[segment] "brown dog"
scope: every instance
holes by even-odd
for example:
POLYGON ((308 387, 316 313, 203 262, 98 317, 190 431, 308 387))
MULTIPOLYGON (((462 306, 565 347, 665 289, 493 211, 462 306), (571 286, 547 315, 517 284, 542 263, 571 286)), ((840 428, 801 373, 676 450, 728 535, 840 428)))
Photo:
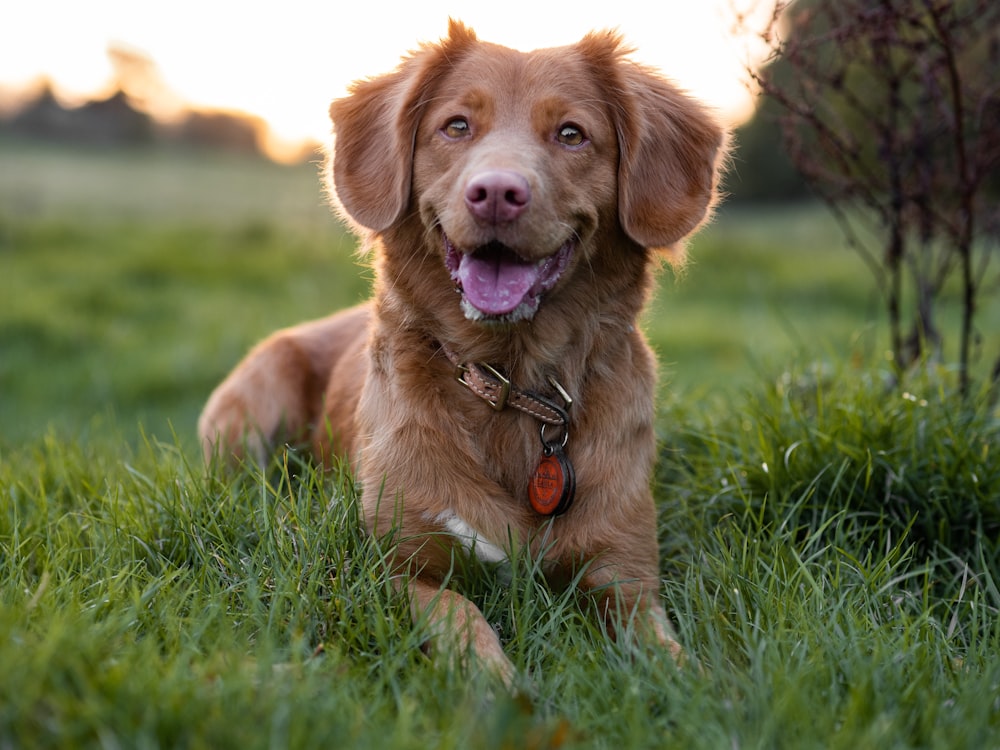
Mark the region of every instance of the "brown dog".
POLYGON ((240 456, 247 449, 260 460, 282 441, 308 441, 317 457, 346 456, 359 475, 364 520, 372 534, 394 531, 396 565, 409 576, 413 613, 430 617, 438 645, 459 656, 467 649, 507 680, 513 670, 495 634, 474 603, 443 586, 458 552, 497 562, 521 546, 545 557, 546 569, 559 578, 582 574, 612 627, 635 612, 642 627, 676 654, 680 653, 659 597, 656 515, 649 482, 654 459, 654 357, 636 326, 661 252, 676 260, 680 242, 705 220, 714 200, 725 135, 707 111, 654 72, 628 60, 616 34, 590 34, 574 46, 523 53, 478 41, 472 30, 452 21, 447 40, 420 48, 390 74, 360 82, 330 109, 336 136, 329 177, 340 207, 372 244, 377 285, 372 303, 274 334, 254 349, 213 393, 198 422, 206 455, 240 456))

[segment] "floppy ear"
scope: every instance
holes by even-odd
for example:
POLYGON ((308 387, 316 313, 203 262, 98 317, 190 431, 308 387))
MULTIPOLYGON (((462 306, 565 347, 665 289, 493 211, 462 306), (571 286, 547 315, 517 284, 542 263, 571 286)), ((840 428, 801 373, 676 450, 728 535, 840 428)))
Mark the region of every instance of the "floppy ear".
POLYGON ((642 247, 662 249, 674 260, 681 260, 683 250, 674 246, 707 219, 716 199, 720 168, 725 156, 726 133, 708 110, 654 71, 623 58, 630 50, 621 48, 621 38, 614 34, 592 34, 582 42, 584 54, 610 74, 613 85, 611 90, 612 112, 618 135, 620 153, 619 176, 619 218, 626 233, 642 247))
POLYGON ((725 151, 726 133, 705 108, 659 76, 632 63, 622 62, 625 67, 626 95, 629 100, 623 111, 630 114, 619 126, 621 157, 619 172, 619 214, 623 227, 629 236, 644 247, 668 249, 692 232, 708 217, 716 200, 720 167, 725 151))
POLYGON ((421 114, 435 82, 476 39, 474 32, 457 21, 449 21, 449 38, 437 44, 425 45, 404 59, 396 71, 382 76, 355 82, 346 97, 333 102, 330 109, 335 135, 334 147, 327 168, 332 191, 343 210, 360 225, 377 232, 385 230, 399 219, 408 206, 410 194, 414 141, 421 114))

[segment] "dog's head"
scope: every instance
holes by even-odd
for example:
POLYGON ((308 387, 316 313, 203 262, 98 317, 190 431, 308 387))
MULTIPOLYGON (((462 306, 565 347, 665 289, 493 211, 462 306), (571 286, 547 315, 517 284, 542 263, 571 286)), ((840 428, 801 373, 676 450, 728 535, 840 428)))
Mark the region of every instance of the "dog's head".
POLYGON ((531 318, 548 292, 553 292, 598 250, 595 238, 612 231, 637 248, 662 250, 675 262, 683 255, 679 244, 706 219, 714 202, 726 135, 706 110, 656 73, 629 60, 617 34, 595 32, 572 46, 524 53, 479 41, 470 29, 452 21, 447 40, 420 48, 388 75, 355 83, 349 96, 333 103, 331 113, 336 135, 329 176, 342 211, 358 225, 378 235, 418 213, 427 237, 462 295, 462 308, 469 319, 513 321, 531 318))

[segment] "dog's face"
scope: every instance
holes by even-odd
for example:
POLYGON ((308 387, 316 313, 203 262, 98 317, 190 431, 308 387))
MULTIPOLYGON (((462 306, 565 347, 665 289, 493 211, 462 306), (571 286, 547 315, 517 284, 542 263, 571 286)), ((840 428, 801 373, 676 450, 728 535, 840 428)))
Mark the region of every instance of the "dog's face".
POLYGON ((453 281, 461 291, 463 311, 471 319, 516 321, 533 317, 543 297, 570 276, 590 247, 596 229, 616 219, 618 140, 601 91, 580 55, 566 56, 544 51, 526 55, 491 45, 477 45, 439 80, 436 97, 428 104, 418 128, 413 169, 413 191, 424 226, 431 228, 453 281))
POLYGON ((570 47, 523 53, 478 41, 471 31, 453 22, 448 39, 415 52, 394 73, 357 84, 349 97, 334 103, 331 112, 337 136, 330 174, 342 208, 356 223, 379 234, 418 213, 425 232, 423 250, 435 254, 460 294, 466 318, 490 322, 515 322, 532 318, 548 296, 558 294, 582 268, 591 273, 597 252, 642 253, 653 247, 670 251, 706 217, 712 201, 724 135, 703 109, 659 76, 625 59, 617 36, 597 33, 570 47))

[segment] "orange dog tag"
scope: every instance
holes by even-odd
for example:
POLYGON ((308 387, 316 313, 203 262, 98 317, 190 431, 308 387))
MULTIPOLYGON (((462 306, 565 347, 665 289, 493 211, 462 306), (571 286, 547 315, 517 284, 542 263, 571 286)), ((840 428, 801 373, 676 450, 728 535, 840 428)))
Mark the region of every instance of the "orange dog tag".
POLYGON ((547 447, 529 482, 528 494, 532 507, 541 515, 559 515, 565 512, 572 504, 575 492, 575 477, 572 464, 559 447, 547 447))

